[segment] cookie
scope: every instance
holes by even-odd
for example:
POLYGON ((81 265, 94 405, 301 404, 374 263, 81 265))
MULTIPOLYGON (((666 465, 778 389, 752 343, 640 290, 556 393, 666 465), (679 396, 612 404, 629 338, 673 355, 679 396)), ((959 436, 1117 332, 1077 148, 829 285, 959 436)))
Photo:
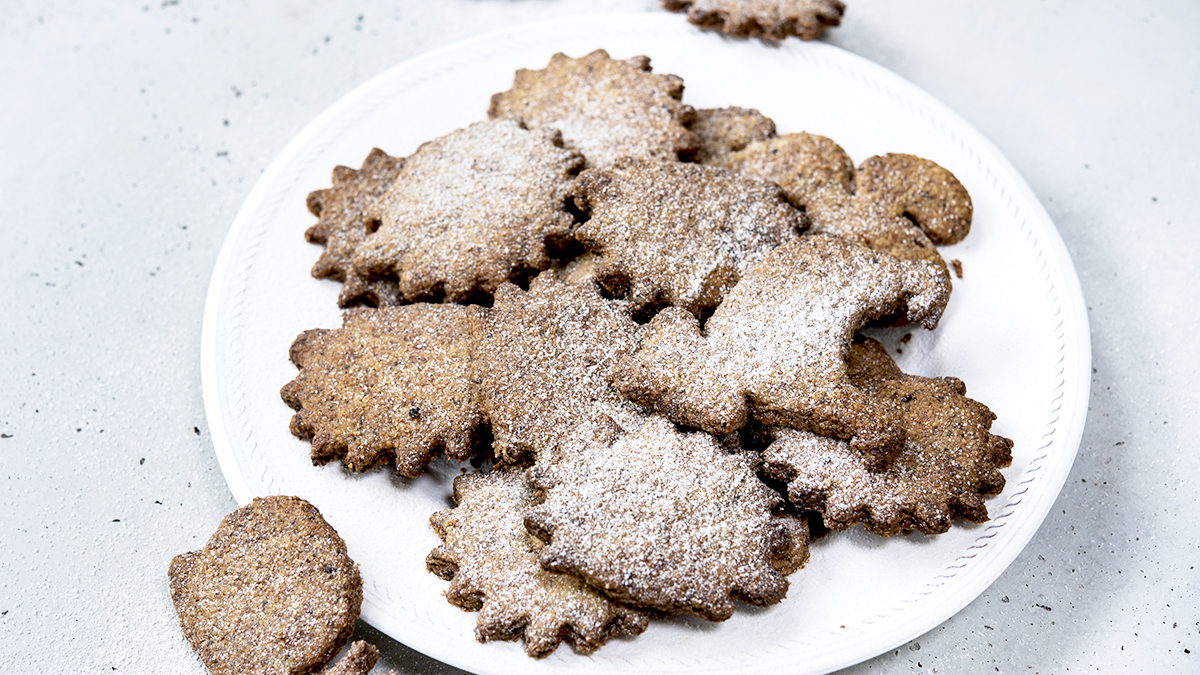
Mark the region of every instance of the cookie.
POLYGON ((717 304, 749 268, 759 262, 771 250, 799 234, 805 226, 804 215, 789 205, 781 189, 768 181, 742 176, 718 167, 687 163, 624 159, 607 169, 590 169, 581 174, 575 186, 591 217, 577 228, 574 236, 597 257, 597 279, 607 292, 627 298, 637 312, 650 313, 666 305, 678 306, 699 316, 717 304))
POLYGON ((476 352, 474 379, 479 382, 484 414, 491 426, 495 456, 503 462, 514 462, 526 454, 554 447, 574 436, 586 435, 601 418, 614 420, 624 428, 637 429, 647 413, 623 399, 607 380, 617 358, 636 349, 646 329, 632 320, 624 303, 607 301, 587 274, 564 273, 571 281, 561 281, 553 270, 540 274, 525 292, 510 283, 498 288, 492 310, 487 315, 476 352))
POLYGON ((650 58, 641 55, 625 60, 611 59, 605 50, 597 50, 576 60, 560 53, 554 55, 545 70, 518 69, 512 90, 493 95, 488 113, 490 118, 514 120, 531 129, 549 128, 561 130, 565 143, 583 153, 589 167, 606 167, 625 156, 674 161, 693 152, 698 146, 697 138, 685 128, 694 114, 693 108, 682 103, 683 80, 676 76, 651 73, 650 58))
POLYGON ((758 480, 756 452, 727 452, 713 436, 700 432, 681 432, 665 418, 653 417, 638 431, 611 442, 579 442, 544 453, 530 472, 531 483, 545 494, 545 501, 524 516, 527 529, 546 544, 540 558, 543 568, 578 575, 613 598, 630 605, 674 613, 687 612, 712 621, 722 621, 732 616, 735 598, 760 606, 782 601, 788 589, 787 576, 807 560, 807 531, 801 521, 775 513, 784 505, 781 496, 758 480))
POLYGON ((535 504, 535 495, 522 470, 516 468, 481 474, 466 474, 454 478, 455 508, 439 511, 429 521, 443 543, 427 556, 427 569, 451 583, 445 595, 449 602, 469 611, 480 611, 475 634, 479 641, 524 639, 527 654, 539 658, 549 655, 565 640, 581 653, 592 653, 611 637, 641 634, 649 623, 646 614, 611 601, 576 577, 543 569, 538 560, 543 545, 525 530, 524 515, 535 504))
POLYGON ((390 156, 375 147, 358 170, 339 165, 333 170, 332 187, 312 192, 307 197, 308 210, 319 220, 304 233, 310 243, 324 244, 325 248, 312 268, 312 276, 319 278, 331 278, 344 282, 338 301, 342 307, 360 304, 379 306, 398 304, 400 298, 395 282, 390 280, 368 281, 352 273, 352 259, 354 252, 370 233, 372 227, 366 214, 368 209, 390 186, 404 164, 404 159, 390 156))
POLYGON ((755 110, 738 107, 696 110, 695 118, 688 127, 696 135, 700 142, 700 147, 693 158, 695 162, 706 164, 716 164, 726 155, 743 149, 753 143, 770 139, 776 136, 776 127, 774 121, 755 110))
POLYGON ((885 253, 825 235, 805 236, 782 245, 746 274, 705 324, 703 335, 695 315, 675 308, 664 309, 650 324, 653 330, 636 353, 619 361, 612 378, 617 389, 636 403, 650 407, 678 423, 723 435, 744 426, 751 415, 764 424, 791 426, 820 434, 850 439, 855 450, 865 453, 872 469, 882 469, 902 446, 903 438, 895 411, 849 381, 848 351, 855 332, 871 319, 903 310, 909 320, 934 328, 944 308, 939 269, 924 261, 901 261, 885 253))
POLYGON ((935 245, 948 245, 958 243, 969 233, 973 215, 973 204, 967 190, 951 172, 932 161, 911 155, 892 153, 869 158, 860 165, 855 176, 857 196, 878 206, 886 217, 909 216, 935 245))
POLYGON ((789 498, 800 507, 820 512, 827 528, 845 529, 859 522, 872 533, 889 536, 913 530, 933 535, 948 531, 954 517, 978 523, 989 519, 983 497, 998 494, 1006 483, 999 469, 1011 465, 1012 441, 988 432, 996 416, 984 405, 965 396, 965 384, 954 378, 927 378, 902 374, 878 341, 855 342, 850 351, 850 378, 855 384, 898 411, 905 437, 904 448, 885 472, 871 472, 858 453, 851 450, 846 442, 784 427, 775 430, 775 440, 763 453, 766 474, 788 484, 789 498))
POLYGON ((407 159, 387 192, 368 209, 367 215, 379 228, 359 245, 352 260, 353 272, 366 280, 394 279, 404 301, 485 301, 500 283, 526 277, 550 266, 550 250, 569 239, 574 219, 564 206, 574 175, 581 165, 582 156, 561 147, 561 138, 554 130, 525 130, 513 121, 501 120, 473 124, 423 145, 407 159))
POLYGON ((702 28, 714 30, 733 37, 757 37, 778 41, 794 35, 806 40, 818 39, 825 28, 839 25, 846 6, 838 0, 662 0, 662 7, 668 10, 687 13, 688 21, 702 28))
POLYGON ((856 173, 852 161, 842 148, 828 138, 799 132, 756 143, 719 159, 721 165, 746 174, 764 177, 781 185, 793 205, 804 209, 811 222, 811 231, 831 234, 889 253, 903 260, 926 260, 940 266, 948 295, 950 288, 949 271, 935 245, 935 239, 944 243, 958 242, 969 231, 972 209, 969 195, 953 175, 933 162, 908 155, 890 155, 869 158, 856 173))
POLYGON ((383 308, 355 308, 345 311, 342 329, 305 331, 293 342, 290 358, 300 371, 295 379, 281 389, 281 396, 296 412, 291 423, 291 433, 302 439, 312 439, 312 463, 320 465, 339 458, 351 470, 362 471, 392 459, 401 475, 418 477, 437 451, 457 460, 466 460, 477 440, 482 418, 479 390, 471 377, 471 359, 485 310, 476 306, 417 304, 383 308))
POLYGON ((261 498, 225 517, 203 549, 174 557, 168 571, 171 595, 183 633, 212 675, 269 675, 313 672, 330 660, 352 633, 362 602, 362 582, 357 565, 348 556, 346 545, 310 503, 295 497, 276 496, 261 498))
POLYGON ((323 671, 321 675, 368 675, 370 671, 376 664, 379 653, 376 647, 364 641, 355 641, 350 647, 346 654, 333 665, 323 671))

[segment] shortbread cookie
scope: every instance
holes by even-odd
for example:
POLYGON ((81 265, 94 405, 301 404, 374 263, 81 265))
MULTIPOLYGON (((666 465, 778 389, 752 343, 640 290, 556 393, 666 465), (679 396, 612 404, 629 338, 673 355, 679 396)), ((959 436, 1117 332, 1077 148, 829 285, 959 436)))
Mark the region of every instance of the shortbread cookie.
POLYGON ((366 279, 396 279, 400 295, 407 301, 436 300, 463 302, 488 298, 498 285, 550 267, 548 247, 569 239, 574 219, 566 210, 565 201, 583 157, 561 147, 561 137, 551 129, 530 131, 507 119, 474 124, 423 145, 409 158, 386 193, 368 209, 368 217, 378 222, 378 230, 359 245, 353 259, 354 273, 366 279))
POLYGON ((706 323, 702 336, 696 316, 673 307, 663 311, 650 323, 653 330, 638 351, 620 361, 614 373, 614 385, 633 401, 650 407, 678 423, 724 435, 745 425, 750 414, 765 424, 790 426, 850 440, 853 448, 866 454, 872 469, 882 469, 903 444, 896 412, 848 380, 848 351, 855 332, 869 320, 903 310, 909 320, 934 328, 944 308, 940 271, 926 261, 901 261, 887 254, 825 235, 799 237, 776 249, 742 279, 706 323))
POLYGON ((597 280, 610 293, 626 297, 636 310, 672 305, 700 315, 717 304, 749 268, 761 261, 769 251, 799 234, 805 225, 804 215, 789 205, 780 187, 764 180, 741 176, 722 168, 688 163, 625 159, 608 169, 591 169, 580 175, 576 186, 592 217, 576 229, 576 236, 597 258, 597 280))
POLYGON ((348 557, 346 545, 310 503, 295 497, 274 496, 254 499, 252 503, 226 516, 203 549, 174 557, 169 567, 170 592, 184 635, 213 675, 270 675, 314 672, 334 657, 353 630, 362 602, 362 582, 357 565, 348 557))
POLYGON ((543 545, 525 530, 524 515, 535 503, 535 496, 523 469, 514 468, 482 474, 466 474, 454 478, 455 508, 437 512, 429 520, 443 543, 427 556, 427 569, 451 583, 446 595, 448 602, 470 611, 480 611, 475 637, 481 642, 524 638, 527 654, 539 658, 552 653, 563 640, 583 654, 594 652, 611 637, 641 634, 649 623, 646 614, 612 601, 576 577, 543 569, 537 560, 543 545))
POLYGON ((514 120, 531 129, 548 128, 561 130, 566 145, 583 153, 589 167, 605 167, 624 156, 673 161, 694 151, 699 143, 686 127, 694 114, 693 108, 682 103, 683 82, 678 76, 651 73, 649 57, 638 56, 625 60, 611 59, 605 50, 598 50, 578 59, 555 53, 546 69, 536 71, 523 69, 517 71, 512 89, 492 96, 488 117, 514 120))
POLYGON ((697 110, 695 118, 688 128, 700 139, 700 147, 694 157, 694 161, 705 164, 715 164, 726 155, 743 149, 753 143, 770 139, 776 135, 776 127, 774 121, 755 110, 737 107, 697 110))
POLYGON ((860 165, 855 176, 857 194, 860 198, 878 206, 887 217, 909 216, 936 245, 956 244, 969 234, 973 213, 973 204, 966 189, 951 172, 932 161, 911 155, 890 153, 869 158, 860 165))
POLYGON ((981 523, 989 518, 983 497, 1000 493, 1006 482, 998 469, 1011 465, 1012 441, 988 432, 996 416, 983 404, 966 397, 964 383, 954 378, 927 378, 902 374, 878 342, 855 343, 850 350, 850 381, 883 402, 898 409, 906 445, 886 472, 873 473, 845 441, 787 428, 775 428, 775 440, 763 453, 767 475, 787 483, 790 500, 803 508, 820 512, 827 527, 842 530, 858 523, 877 535, 890 536, 912 530, 934 535, 947 531, 954 517, 981 523))
POLYGON ((757 453, 747 452, 728 453, 713 436, 700 432, 681 432, 665 418, 653 417, 638 431, 610 444, 578 442, 543 454, 530 473, 531 482, 545 493, 545 503, 529 511, 524 520, 529 531, 547 544, 540 561, 544 568, 578 575, 611 597, 631 605, 675 613, 688 612, 717 622, 732 616, 735 598, 760 606, 779 602, 789 589, 786 576, 807 561, 807 531, 801 521, 774 513, 783 505, 781 497, 757 478, 757 453))
POLYGON ((404 163, 403 159, 390 156, 377 148, 372 150, 359 170, 337 165, 333 171, 332 187, 309 193, 307 200, 308 210, 320 219, 305 232, 308 242, 322 244, 326 246, 311 271, 316 278, 331 278, 344 282, 338 301, 342 307, 360 304, 379 306, 397 304, 400 298, 394 280, 368 281, 354 274, 352 268, 352 258, 355 250, 370 233, 372 226, 366 214, 369 207, 389 188, 404 163))
POLYGON ((525 292, 508 283, 497 290, 494 305, 486 320, 476 352, 475 379, 481 388, 484 414, 491 424, 496 457, 503 462, 513 462, 525 454, 551 448, 573 437, 588 437, 594 424, 609 418, 628 430, 639 428, 647 412, 624 399, 607 381, 616 359, 636 349, 646 328, 632 320, 624 303, 607 301, 587 275, 574 282, 561 282, 554 270, 540 274, 525 292))
POLYGON ((941 267, 949 294, 949 271, 934 242, 955 243, 969 232, 972 208, 968 193, 951 173, 932 162, 909 155, 890 155, 869 158, 856 174, 851 160, 841 147, 826 137, 799 132, 752 144, 719 160, 720 164, 736 171, 765 178, 780 184, 793 204, 805 210, 812 223, 812 231, 836 235, 907 260, 927 260, 941 267))
POLYGON ((339 457, 348 468, 360 472, 393 458, 398 472, 411 478, 420 474, 437 451, 460 461, 468 458, 483 420, 479 390, 471 378, 472 353, 481 327, 483 308, 452 305, 417 304, 383 308, 356 308, 345 311, 342 329, 305 331, 294 342, 289 355, 300 371, 295 380, 283 387, 281 397, 297 411, 290 424, 293 435, 312 440, 312 463, 321 465, 339 457))
POLYGON ((759 37, 771 40, 783 40, 792 34, 808 41, 818 38, 825 28, 839 25, 846 6, 838 0, 662 0, 662 6, 670 11, 687 12, 689 22, 705 29, 713 29, 734 37, 759 37))

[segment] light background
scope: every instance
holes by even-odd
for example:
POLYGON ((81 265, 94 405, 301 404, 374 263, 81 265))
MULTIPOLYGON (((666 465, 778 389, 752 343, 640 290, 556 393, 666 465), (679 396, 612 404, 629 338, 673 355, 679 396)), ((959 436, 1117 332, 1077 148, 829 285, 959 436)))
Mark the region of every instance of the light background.
MULTIPOLYGON (((209 276, 229 224, 264 167, 307 122, 359 83, 404 59, 499 27, 552 17, 611 11, 660 11, 652 0, 460 0, 326 3, 293 1, 8 2, 0 3, 0 353, 0 667, 7 672, 204 672, 176 626, 164 575, 171 556, 201 547, 222 516, 235 508, 209 441, 200 392, 200 326, 209 276)), ((827 40, 902 75, 953 109, 992 141, 1020 171, 1054 219, 1074 259, 1090 311, 1094 374, 1089 421, 1073 472, 1041 530, 1008 571, 961 613, 912 643, 846 672, 1194 672, 1200 670, 1200 603, 1197 599, 1196 394, 1197 281, 1200 124, 1200 5, 1190 2, 1066 2, 1019 0, 997 3, 855 1, 827 40)), ((361 624, 357 635, 382 647, 382 665, 407 673, 452 672, 361 624)))

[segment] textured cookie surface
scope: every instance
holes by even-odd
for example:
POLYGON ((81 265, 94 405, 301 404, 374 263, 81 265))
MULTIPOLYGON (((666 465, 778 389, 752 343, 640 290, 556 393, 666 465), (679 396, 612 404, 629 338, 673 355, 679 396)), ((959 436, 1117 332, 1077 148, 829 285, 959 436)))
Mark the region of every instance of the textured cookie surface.
POLYGON ((730 617, 734 609, 733 597, 761 606, 781 601, 788 588, 787 576, 807 560, 807 531, 792 518, 775 515, 782 498, 756 477, 757 455, 746 452, 729 453, 711 436, 702 432, 682 433, 666 419, 654 416, 638 431, 611 443, 581 443, 543 454, 530 473, 532 483, 545 492, 545 502, 528 513, 525 526, 547 545, 540 558, 544 568, 577 574, 610 596, 629 604, 670 612, 688 612, 716 622, 730 617))
POLYGON ((686 11, 690 22, 706 29, 714 29, 733 37, 760 37, 772 40, 782 40, 793 34, 805 40, 817 39, 826 27, 839 25, 846 6, 838 0, 662 0, 662 7, 672 11, 686 11))
POLYGON ((530 131, 509 120, 477 123, 425 144, 409 157, 386 193, 367 212, 379 229, 359 245, 353 259, 354 273, 367 279, 395 279, 402 298, 412 301, 429 299, 463 301, 489 296, 500 283, 550 266, 548 243, 568 241, 574 218, 564 209, 571 182, 583 159, 579 154, 563 149, 558 134, 550 129, 530 131))
POLYGON ((427 556, 428 569, 451 583, 445 597, 451 604, 480 613, 475 634, 479 641, 524 639, 528 655, 540 658, 553 652, 563 640, 582 653, 591 653, 604 644, 609 637, 640 634, 647 627, 647 615, 612 601, 576 577, 543 569, 538 560, 542 545, 525 530, 524 515, 535 504, 535 495, 521 468, 458 476, 454 482, 455 508, 440 511, 431 516, 431 524, 443 543, 427 556))
POLYGON ((746 275, 707 322, 703 336, 694 315, 670 307, 650 322, 653 330, 636 353, 619 361, 613 382, 624 395, 680 423, 722 435, 744 426, 750 413, 762 423, 791 426, 826 435, 849 438, 856 450, 867 452, 873 468, 882 468, 901 446, 902 436, 895 412, 849 382, 847 354, 855 331, 870 320, 903 309, 909 320, 935 326, 945 306, 937 287, 938 270, 925 261, 901 261, 889 255, 833 237, 820 235, 799 237, 776 249, 746 275))
POLYGON ((548 128, 561 130, 565 144, 583 153, 590 168, 607 166, 624 156, 672 161, 695 150, 699 141, 685 127, 695 111, 682 103, 683 81, 677 76, 651 73, 650 58, 638 56, 625 60, 611 59, 605 50, 598 50, 575 60, 560 53, 554 55, 546 68, 541 70, 518 69, 512 90, 493 95, 489 111, 489 117, 515 120, 531 129, 548 128))
POLYGON ((857 385, 898 410, 905 436, 905 447, 885 472, 870 472, 859 454, 851 450, 846 442, 792 429, 777 428, 774 442, 762 453, 768 475, 788 483, 789 497, 800 507, 820 512, 827 527, 841 530, 860 522, 871 532, 888 537, 911 529, 932 535, 947 531, 954 517, 981 523, 989 517, 982 497, 999 493, 1006 483, 999 469, 1010 465, 1012 442, 989 431, 995 416, 986 406, 965 396, 965 385, 955 378, 927 378, 902 374, 878 342, 855 343, 850 351, 851 379, 857 385))
POLYGON ((694 164, 626 159, 607 169, 592 169, 581 174, 576 187, 590 209, 591 218, 577 228, 576 237, 597 256, 597 281, 611 293, 624 296, 638 309, 674 305, 698 315, 717 304, 748 269, 763 259, 769 251, 798 235, 805 225, 803 214, 790 206, 779 187, 767 181, 740 176, 723 168, 694 164))
POLYGON ((738 107, 729 107, 714 109, 698 109, 694 120, 688 127, 696 135, 700 142, 700 147, 693 160, 705 164, 715 164, 726 155, 743 149, 753 143, 773 138, 777 132, 774 121, 755 110, 738 107))
POLYGON ((955 243, 968 233, 973 209, 966 190, 949 171, 928 160, 908 155, 893 154, 868 158, 856 173, 852 161, 842 148, 826 137, 798 132, 755 143, 720 158, 719 163, 738 172, 764 177, 779 184, 795 206, 804 208, 812 224, 812 231, 832 234, 889 253, 904 260, 927 260, 942 268, 947 297, 950 291, 949 271, 934 243, 955 243))
POLYGON ((479 389, 471 379, 471 358, 484 310, 474 306, 417 304, 383 308, 355 308, 345 311, 342 329, 305 331, 291 346, 291 359, 300 370, 295 380, 283 387, 280 395, 296 412, 290 428, 297 437, 312 440, 312 459, 316 465, 340 458, 349 469, 361 471, 393 458, 399 473, 412 477, 419 475, 437 451, 460 461, 469 457, 481 419, 479 389))
POLYGON ((635 350, 645 329, 630 318, 624 303, 605 300, 587 275, 577 281, 561 281, 553 270, 538 275, 527 293, 508 283, 497 290, 495 304, 486 318, 475 361, 476 379, 480 384, 485 417, 490 420, 497 459, 511 463, 525 454, 556 446, 573 437, 587 437, 596 423, 610 420, 631 431, 640 426, 646 412, 623 399, 607 380, 617 358, 635 350))
POLYGON ((352 632, 362 602, 362 581, 356 564, 349 558, 345 544, 312 505, 296 497, 263 497, 225 517, 203 549, 175 557, 169 567, 170 592, 184 634, 211 673, 215 675, 267 675, 314 672, 334 656, 352 632))
POLYGON ((368 281, 354 274, 352 268, 353 253, 370 232, 367 210, 390 186, 404 163, 404 159, 392 157, 377 148, 372 150, 359 170, 338 166, 333 170, 332 187, 310 193, 307 199, 308 210, 318 217, 318 222, 306 231, 306 239, 313 243, 325 244, 325 248, 312 269, 312 276, 319 278, 331 278, 345 282, 339 297, 339 304, 344 307, 356 304, 379 306, 395 304, 400 300, 395 282, 388 280, 368 281))

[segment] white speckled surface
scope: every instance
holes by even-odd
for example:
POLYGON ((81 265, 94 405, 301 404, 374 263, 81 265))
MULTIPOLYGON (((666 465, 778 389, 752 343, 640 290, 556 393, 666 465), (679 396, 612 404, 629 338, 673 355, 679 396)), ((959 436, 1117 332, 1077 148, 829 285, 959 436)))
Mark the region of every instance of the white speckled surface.
MULTIPOLYGON (((0 5, 0 233, 0 470, 0 666, 6 672, 204 672, 177 628, 164 577, 171 556, 200 546, 234 504, 208 437, 199 384, 200 325, 209 277, 229 224, 263 168, 306 123, 352 88, 403 59, 497 27, 557 16, 612 11, 657 11, 654 0, 465 0, 317 3, 310 0, 93 2, 11 0, 0 5)), ((1196 386, 1200 360, 1186 345, 1195 338, 1199 194, 1194 188, 1200 139, 1200 7, 1190 1, 1123 3, 1014 0, 1004 3, 851 1, 845 23, 825 38, 912 81, 972 123, 1014 163, 1054 219, 1072 255, 1090 310, 1094 375, 1089 422, 1071 475, 1047 521, 1015 563, 976 601, 924 637, 847 672, 1194 672, 1200 669, 1197 524, 1196 386)), ((358 634, 382 647, 382 664, 406 673, 454 672, 361 625, 358 634)))

